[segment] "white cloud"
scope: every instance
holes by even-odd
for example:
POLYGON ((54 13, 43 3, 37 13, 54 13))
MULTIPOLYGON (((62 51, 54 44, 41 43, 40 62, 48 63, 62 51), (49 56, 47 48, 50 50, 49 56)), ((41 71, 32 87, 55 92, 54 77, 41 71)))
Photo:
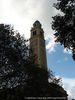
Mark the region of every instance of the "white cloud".
POLYGON ((72 54, 72 51, 68 49, 69 50, 65 49, 64 50, 63 52, 68 54, 72 54))
POLYGON ((40 0, 42 1, 38 0, 39 1, 35 0, 0 0, 0 23, 5 23, 14 25, 14 28, 18 30, 20 33, 25 35, 25 38, 29 38, 30 36, 30 30, 32 26, 33 23, 37 20, 38 20, 42 23, 42 27, 43 27, 45 33, 45 37, 50 36, 46 39, 49 41, 47 45, 47 50, 48 48, 49 52, 55 51, 54 48, 55 47, 54 36, 52 34, 53 32, 50 25, 52 20, 52 18, 51 17, 55 15, 57 13, 55 9, 51 6, 53 6, 53 2, 57 1, 55 0, 51 1, 53 0, 48 1, 50 0, 40 0))
POLYGON ((56 64, 57 62, 58 64, 62 62, 61 60, 57 60, 56 64))
POLYGON ((48 42, 46 46, 46 49, 50 52, 48 53, 55 52, 55 45, 56 47, 54 35, 51 33, 50 34, 46 36, 46 39, 48 42))
POLYGON ((64 60, 65 62, 68 61, 68 57, 65 57, 64 60))
POLYGON ((57 64, 64 63, 68 61, 68 57, 64 57, 62 58, 57 60, 56 62, 57 64))
POLYGON ((71 100, 73 97, 75 100, 75 78, 62 78, 63 86, 66 91, 67 91, 69 100, 71 100))

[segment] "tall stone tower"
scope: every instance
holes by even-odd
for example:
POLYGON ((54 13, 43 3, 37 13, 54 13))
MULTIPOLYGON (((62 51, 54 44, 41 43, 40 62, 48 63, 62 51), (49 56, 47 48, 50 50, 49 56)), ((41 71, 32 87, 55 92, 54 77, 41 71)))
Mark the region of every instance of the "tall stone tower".
POLYGON ((35 23, 34 23, 32 28, 31 29, 31 35, 30 42, 30 46, 34 54, 35 58, 35 63, 39 65, 39 67, 47 70, 47 66, 46 55, 45 43, 44 36, 44 32, 39 21, 35 21, 35 23))

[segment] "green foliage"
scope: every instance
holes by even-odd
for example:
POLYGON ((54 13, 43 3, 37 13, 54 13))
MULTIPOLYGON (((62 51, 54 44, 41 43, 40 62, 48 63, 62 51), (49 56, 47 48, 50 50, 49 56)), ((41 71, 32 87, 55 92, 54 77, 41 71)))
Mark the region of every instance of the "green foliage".
POLYGON ((75 61, 75 0, 57 0, 57 2, 58 3, 54 4, 54 7, 58 10, 59 10, 64 14, 59 15, 61 14, 59 14, 53 17, 52 25, 52 29, 55 30, 56 42, 59 42, 64 45, 64 48, 72 50, 73 58, 75 61))

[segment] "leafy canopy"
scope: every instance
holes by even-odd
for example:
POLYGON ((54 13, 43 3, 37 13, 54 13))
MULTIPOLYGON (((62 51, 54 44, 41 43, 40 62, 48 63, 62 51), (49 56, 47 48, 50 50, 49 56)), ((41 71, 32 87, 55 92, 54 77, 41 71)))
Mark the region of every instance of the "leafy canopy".
POLYGON ((68 49, 72 50, 73 58, 75 61, 75 0, 57 0, 57 2, 55 5, 54 3, 54 7, 58 10, 59 10, 64 14, 59 14, 53 17, 52 25, 52 29, 55 30, 56 43, 57 42, 59 42, 64 45, 64 49, 65 47, 68 51, 68 49))
POLYGON ((20 36, 19 33, 14 31, 13 29, 14 28, 10 26, 12 25, 8 25, 0 24, 0 89, 7 88, 12 88, 18 86, 22 84, 25 84, 26 78, 26 68, 31 62, 29 54, 29 50, 27 46, 26 47, 26 42, 23 37, 20 36))

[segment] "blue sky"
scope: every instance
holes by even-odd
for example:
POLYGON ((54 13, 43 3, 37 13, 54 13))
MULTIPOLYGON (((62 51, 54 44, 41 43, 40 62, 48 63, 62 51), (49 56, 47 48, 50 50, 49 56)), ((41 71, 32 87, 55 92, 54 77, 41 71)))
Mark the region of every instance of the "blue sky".
POLYGON ((30 31, 33 24, 36 20, 39 20, 41 22, 43 30, 44 30, 44 33, 46 42, 47 58, 48 66, 55 74, 57 76, 61 77, 63 82, 63 86, 67 91, 69 95, 69 100, 71 100, 71 98, 75 98, 75 94, 74 96, 75 90, 75 62, 73 61, 71 53, 64 50, 64 48, 60 45, 55 43, 54 41, 55 39, 53 34, 56 33, 52 30, 51 26, 52 20, 52 16, 56 15, 57 14, 61 12, 59 11, 58 11, 53 7, 53 3, 54 3, 58 0, 0 0, 0 23, 12 24, 14 27, 14 29, 19 31, 22 36, 24 33, 24 37, 27 39, 31 38, 30 37, 30 31))
POLYGON ((47 52, 47 60, 48 66, 55 74, 56 75, 61 77, 74 78, 75 78, 75 62, 72 58, 72 54, 66 53, 64 51, 64 47, 58 44, 57 44, 55 48, 55 52, 53 52, 49 54, 49 52, 47 52))
POLYGON ((47 60, 48 68, 52 70, 55 76, 62 78, 62 81, 64 89, 67 90, 68 96, 69 94, 68 99, 71 100, 73 98, 75 98, 75 62, 72 58, 72 54, 68 52, 66 52, 64 51, 64 47, 58 44, 56 44, 55 47, 54 51, 49 53, 47 49, 47 60))

